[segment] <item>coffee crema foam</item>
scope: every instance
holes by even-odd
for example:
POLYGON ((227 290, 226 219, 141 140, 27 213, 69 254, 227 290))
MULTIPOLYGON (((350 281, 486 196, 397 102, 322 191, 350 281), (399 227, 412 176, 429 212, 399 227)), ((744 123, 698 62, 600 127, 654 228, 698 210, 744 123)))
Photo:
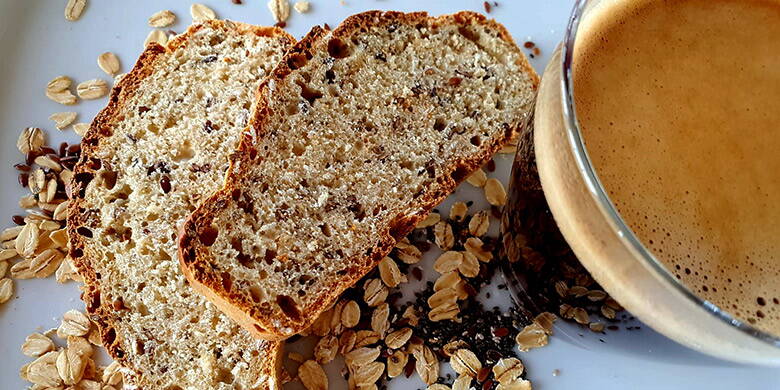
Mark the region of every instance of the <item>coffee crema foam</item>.
POLYGON ((648 249, 693 292, 741 320, 780 337, 780 45, 780 1, 756 0, 611 1, 607 12, 599 12, 578 32, 573 71, 576 110, 588 153, 602 183, 623 218, 648 249))

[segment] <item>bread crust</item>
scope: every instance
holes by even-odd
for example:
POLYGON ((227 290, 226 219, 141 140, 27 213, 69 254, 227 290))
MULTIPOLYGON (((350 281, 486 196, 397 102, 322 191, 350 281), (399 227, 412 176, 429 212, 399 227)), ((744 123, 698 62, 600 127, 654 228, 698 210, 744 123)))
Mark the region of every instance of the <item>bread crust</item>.
MULTIPOLYGON (((67 189, 70 199, 67 224, 70 248, 69 254, 84 283, 81 299, 85 302, 90 318, 98 327, 102 342, 109 355, 129 371, 125 371, 125 380, 140 388, 145 386, 141 367, 133 367, 123 346, 123 342, 115 330, 116 314, 111 302, 101 302, 100 294, 101 284, 92 265, 91 251, 86 250, 87 242, 76 230, 83 226, 88 226, 89 217, 86 211, 84 193, 87 184, 83 180, 83 175, 92 175, 100 162, 95 158, 101 139, 111 137, 113 128, 120 119, 124 103, 137 93, 144 93, 140 88, 142 81, 154 72, 156 61, 163 55, 184 46, 195 33, 204 28, 219 29, 234 29, 240 33, 268 37, 280 36, 294 43, 294 38, 283 30, 275 27, 256 26, 232 21, 209 20, 190 26, 186 31, 170 41, 165 47, 151 42, 139 57, 132 69, 112 90, 107 106, 98 113, 82 140, 81 158, 74 168, 74 175, 67 189)), ((261 375, 266 375, 270 377, 268 389, 278 389, 282 345, 278 343, 270 343, 268 347, 268 358, 261 370, 261 375)))
POLYGON ((346 275, 325 285, 325 293, 300 310, 305 314, 298 322, 284 316, 276 316, 272 309, 262 310, 246 300, 245 296, 225 289, 220 276, 212 272, 213 255, 198 239, 198 228, 211 225, 215 215, 231 203, 231 194, 240 178, 252 164, 251 153, 260 153, 252 146, 272 128, 264 119, 270 117, 270 102, 272 85, 282 80, 294 71, 291 65, 299 55, 311 58, 311 51, 322 38, 345 38, 367 26, 428 23, 435 25, 453 24, 466 26, 476 24, 486 26, 496 31, 501 39, 511 44, 519 59, 516 65, 531 77, 534 90, 538 87, 539 78, 508 32, 502 25, 479 14, 465 11, 431 18, 426 12, 405 13, 397 12, 369 11, 351 16, 331 32, 319 27, 313 28, 304 38, 291 48, 277 67, 259 87, 258 102, 248 131, 243 136, 229 170, 224 187, 202 203, 181 227, 179 237, 179 257, 184 274, 196 290, 257 337, 269 340, 281 340, 306 329, 337 300, 343 291, 352 286, 389 253, 400 239, 404 237, 463 181, 492 157, 504 145, 518 134, 522 123, 515 128, 507 128, 501 138, 483 146, 481 152, 468 159, 453 162, 448 172, 437 174, 437 182, 408 208, 421 211, 412 215, 400 214, 388 223, 378 237, 379 243, 367 255, 349 259, 350 267, 346 275))

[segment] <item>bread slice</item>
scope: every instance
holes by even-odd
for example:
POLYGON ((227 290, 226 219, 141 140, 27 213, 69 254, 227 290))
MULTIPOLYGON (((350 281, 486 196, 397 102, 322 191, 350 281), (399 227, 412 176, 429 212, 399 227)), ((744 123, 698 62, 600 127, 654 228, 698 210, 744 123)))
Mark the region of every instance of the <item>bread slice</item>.
POLYGON ((201 199, 220 187, 229 164, 228 160, 248 122, 257 87, 295 40, 281 30, 224 21, 211 21, 191 27, 165 47, 153 44, 146 49, 131 72, 113 89, 108 106, 97 116, 82 142, 82 157, 74 171, 68 220, 71 254, 86 284, 83 296, 89 312, 98 325, 109 354, 129 370, 131 382, 144 389, 275 389, 279 343, 255 339, 190 288, 176 261, 176 230, 201 199))
POLYGON ((419 221, 518 132, 531 107, 539 79, 502 25, 469 11, 435 18, 423 13, 369 12, 351 16, 332 32, 316 28, 291 49, 270 77, 262 83, 251 132, 244 136, 223 189, 201 205, 184 224, 180 237, 180 256, 185 274, 195 288, 258 337, 281 340, 307 328, 345 290, 377 264, 419 221))

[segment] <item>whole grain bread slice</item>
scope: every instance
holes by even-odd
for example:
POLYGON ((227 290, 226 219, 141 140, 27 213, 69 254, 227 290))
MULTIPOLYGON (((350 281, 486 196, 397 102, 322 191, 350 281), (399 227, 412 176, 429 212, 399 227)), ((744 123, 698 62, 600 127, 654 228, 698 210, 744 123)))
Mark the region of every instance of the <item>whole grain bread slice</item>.
POLYGON ((202 204, 185 223, 180 234, 180 258, 184 272, 194 288, 259 338, 283 339, 307 328, 345 290, 377 264, 419 221, 518 132, 530 110, 539 79, 504 27, 475 13, 465 12, 433 18, 426 14, 371 11, 350 17, 332 32, 317 27, 291 49, 270 77, 262 83, 251 131, 245 133, 223 189, 202 204))
POLYGON ((98 114, 82 142, 82 156, 74 170, 68 224, 72 257, 85 282, 84 298, 89 313, 100 329, 102 340, 110 355, 124 366, 130 383, 145 389, 278 389, 277 375, 280 343, 256 339, 190 288, 176 261, 176 230, 201 199, 220 187, 232 154, 249 119, 257 87, 295 40, 280 29, 254 26, 226 21, 210 21, 193 26, 165 46, 149 44, 130 73, 113 89, 108 106, 98 114))

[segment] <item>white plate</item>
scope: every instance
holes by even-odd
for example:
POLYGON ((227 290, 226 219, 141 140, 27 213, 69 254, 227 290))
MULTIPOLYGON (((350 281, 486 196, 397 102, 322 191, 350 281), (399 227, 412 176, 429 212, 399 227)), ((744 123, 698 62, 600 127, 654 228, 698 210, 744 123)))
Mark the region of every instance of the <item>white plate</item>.
MULTIPOLYGON (((3 0, 0 4, 0 104, 0 153, 2 160, 0 166, 0 221, 10 223, 10 216, 20 213, 16 201, 27 191, 16 185, 16 173, 11 165, 22 160, 14 145, 20 129, 34 125, 47 129, 56 146, 63 139, 74 143, 78 138, 69 130, 59 133, 47 118, 54 112, 72 110, 79 111, 79 121, 89 121, 106 101, 84 102, 72 108, 63 107, 44 98, 44 86, 53 77, 64 74, 79 82, 96 77, 107 78, 96 66, 96 57, 105 50, 117 53, 122 63, 122 72, 130 69, 149 30, 145 20, 155 11, 171 8, 180 18, 173 29, 181 32, 190 21, 189 3, 181 0, 109 1, 92 0, 80 21, 73 23, 63 19, 64 0, 33 1, 3 0)), ((551 341, 550 346, 521 355, 536 389, 780 389, 780 371, 766 368, 739 366, 715 360, 687 350, 644 327, 640 331, 611 333, 602 344, 591 333, 564 326, 551 341), (554 369, 561 370, 558 377, 551 376, 554 369), (574 337, 563 337, 564 332, 574 337)), ((0 307, 0 389, 18 389, 28 386, 18 376, 19 367, 30 360, 18 351, 27 333, 57 326, 61 314, 71 308, 83 309, 76 284, 59 285, 50 279, 16 282, 15 298, 0 307)), ((519 43, 531 38, 542 49, 543 55, 531 62, 540 72, 561 35, 572 3, 562 0, 501 0, 490 15, 505 24, 519 43)), ((347 5, 340 5, 339 0, 311 0, 312 11, 305 15, 293 14, 288 22, 288 31, 300 38, 313 24, 329 23, 333 27, 350 14, 371 9, 424 10, 437 14, 465 9, 483 12, 483 0, 347 0, 347 5)), ((233 5, 229 0, 205 0, 221 17, 258 24, 271 24, 272 20, 263 0, 244 0, 245 5, 233 5)), ((393 381, 390 388, 423 388, 417 379, 393 381)), ((508 176, 509 158, 499 156, 496 176, 504 179, 508 176)), ((480 194, 471 188, 460 188, 454 197, 461 199, 480 199, 480 194)), ((508 298, 494 292, 492 304, 508 305, 508 298)), ((331 373, 338 375, 334 364, 331 373)), ((341 384, 334 380, 333 389, 341 384)))

